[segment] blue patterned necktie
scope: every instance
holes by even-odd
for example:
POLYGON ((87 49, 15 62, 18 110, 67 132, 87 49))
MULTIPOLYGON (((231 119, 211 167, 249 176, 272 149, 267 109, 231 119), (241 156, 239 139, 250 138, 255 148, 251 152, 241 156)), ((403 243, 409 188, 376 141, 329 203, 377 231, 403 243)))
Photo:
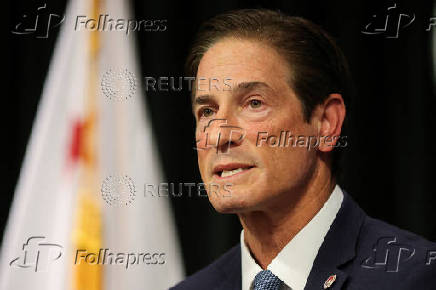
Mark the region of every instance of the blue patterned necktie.
POLYGON ((284 283, 275 275, 269 270, 263 270, 256 275, 254 280, 253 287, 254 290, 279 290, 281 285, 284 283))

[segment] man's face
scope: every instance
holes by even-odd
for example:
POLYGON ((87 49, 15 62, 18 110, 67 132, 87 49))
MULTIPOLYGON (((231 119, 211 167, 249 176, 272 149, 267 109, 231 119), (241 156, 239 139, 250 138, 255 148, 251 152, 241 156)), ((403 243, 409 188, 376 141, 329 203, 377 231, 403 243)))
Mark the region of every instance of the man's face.
POLYGON ((199 168, 205 184, 214 184, 214 190, 208 190, 209 200, 217 211, 227 213, 239 213, 276 207, 296 200, 316 167, 316 154, 315 149, 308 150, 305 146, 292 146, 294 140, 287 146, 271 146, 264 141, 265 136, 275 135, 278 140, 282 131, 287 131, 294 136, 318 136, 318 126, 313 120, 309 123, 305 123, 301 103, 289 85, 291 74, 286 62, 273 48, 256 41, 227 38, 218 42, 207 51, 199 63, 197 79, 203 79, 197 87, 193 103, 193 108, 196 119, 196 136, 199 168), (258 141, 263 138, 263 142, 258 141))

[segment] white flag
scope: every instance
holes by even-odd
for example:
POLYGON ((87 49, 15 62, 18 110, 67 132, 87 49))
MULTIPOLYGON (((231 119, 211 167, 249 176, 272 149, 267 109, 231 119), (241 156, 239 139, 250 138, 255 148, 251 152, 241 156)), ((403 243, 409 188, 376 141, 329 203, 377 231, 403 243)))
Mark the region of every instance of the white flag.
MULTIPOLYGON (((106 15, 106 20, 130 20, 126 1, 110 0, 101 3, 99 10, 92 11, 92 1, 72 0, 67 9, 40 102, 15 193, 3 239, 0 258, 0 290, 21 289, 49 290, 70 289, 98 289, 83 283, 75 273, 78 264, 101 268, 101 283, 93 283, 100 289, 167 289, 184 277, 180 251, 169 200, 164 197, 144 196, 144 188, 146 184, 158 185, 163 179, 149 120, 143 100, 133 34, 115 27, 99 32, 97 38, 92 26, 80 22, 106 15), (98 189, 91 187, 86 188, 97 203, 95 212, 88 213, 84 216, 96 215, 96 221, 89 221, 89 225, 99 224, 95 246, 100 249, 78 248, 75 242, 81 230, 78 216, 81 212, 80 193, 91 167, 98 189), (84 143, 95 149, 91 150, 84 148, 84 143)), ((146 37, 149 32, 143 31, 141 37, 146 37)))

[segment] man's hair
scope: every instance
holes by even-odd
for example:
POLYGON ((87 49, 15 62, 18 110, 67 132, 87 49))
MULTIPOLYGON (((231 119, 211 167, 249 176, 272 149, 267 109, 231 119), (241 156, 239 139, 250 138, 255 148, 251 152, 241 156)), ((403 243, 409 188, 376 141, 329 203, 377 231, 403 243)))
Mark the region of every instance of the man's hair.
MULTIPOLYGON (((352 88, 350 74, 345 56, 332 38, 319 26, 303 18, 289 16, 277 11, 262 9, 243 9, 228 12, 216 16, 201 25, 187 59, 186 66, 186 72, 188 76, 196 76, 200 61, 209 48, 219 41, 225 38, 231 38, 253 40, 266 44, 275 49, 287 62, 291 77, 288 83, 294 91, 301 102, 306 123, 310 121, 314 108, 321 103, 332 93, 341 94, 346 106, 349 105, 352 88)), ((332 160, 332 172, 336 171, 339 149, 335 148, 332 160)))

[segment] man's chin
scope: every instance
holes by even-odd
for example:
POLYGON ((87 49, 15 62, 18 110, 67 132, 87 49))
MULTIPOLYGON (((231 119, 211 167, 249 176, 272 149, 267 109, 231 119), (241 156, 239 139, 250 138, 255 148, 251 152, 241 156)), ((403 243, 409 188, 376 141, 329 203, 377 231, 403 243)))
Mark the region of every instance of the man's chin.
POLYGON ((243 212, 245 212, 250 209, 248 208, 250 207, 246 200, 242 198, 234 196, 230 196, 232 197, 212 197, 214 198, 209 197, 209 200, 216 211, 223 214, 235 214, 243 212))
POLYGON ((239 207, 227 206, 223 206, 219 205, 221 206, 214 206, 214 208, 218 213, 225 214, 236 214, 240 213, 244 211, 243 209, 239 207))

